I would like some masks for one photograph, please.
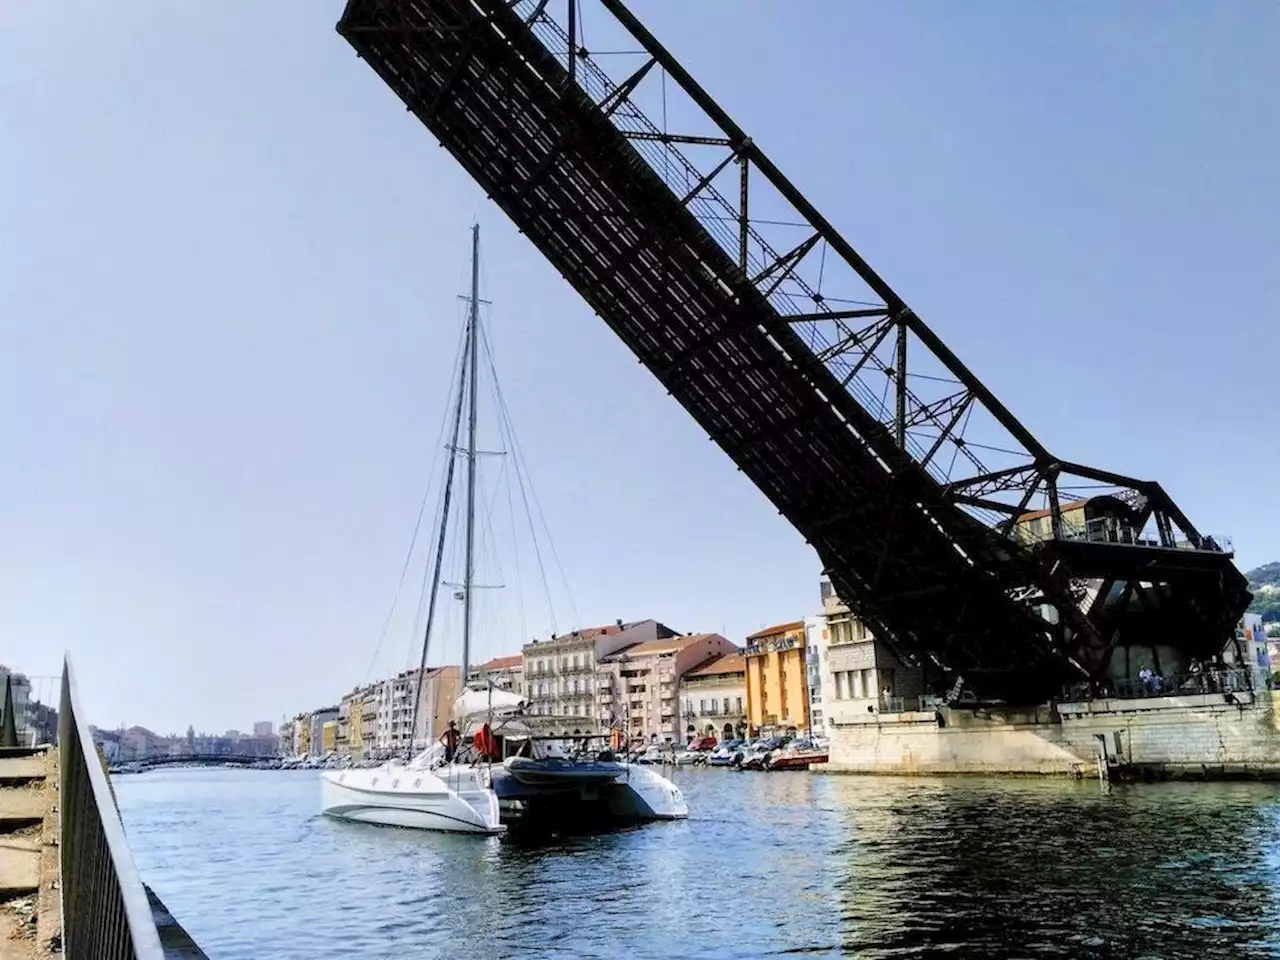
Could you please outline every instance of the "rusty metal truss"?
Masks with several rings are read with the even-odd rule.
[[[1072,681],[1102,677],[1116,643],[1171,642],[1192,657],[1220,650],[1249,598],[1226,543],[1200,533],[1158,485],[1058,459],[1036,440],[619,0],[349,0],[337,29],[657,378],[817,550],[840,596],[903,657],[924,666],[940,687],[1010,700],[1038,700]],[[1106,516],[1090,518],[1079,503],[1111,504]]]

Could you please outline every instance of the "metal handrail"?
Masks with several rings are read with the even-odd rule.
[[[82,708],[69,654],[64,660],[61,683],[59,724],[60,796],[60,860],[64,955],[67,960],[161,960],[164,956],[145,888],[139,877],[107,779]]]

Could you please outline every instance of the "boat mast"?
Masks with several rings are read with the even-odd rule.
[[[466,690],[473,617],[472,600],[474,569],[475,494],[477,466],[476,444],[477,424],[477,380],[479,304],[479,224],[472,226],[472,253],[467,352],[468,365],[468,418],[466,528],[464,586],[464,616],[460,686]]]
[[[415,687],[409,734],[409,754],[413,751],[430,639],[432,632],[442,571],[443,554],[449,519],[456,466],[461,417],[468,380],[467,371],[469,363],[473,365],[472,354],[475,345],[469,332],[464,344],[462,360],[459,366],[458,387],[452,420],[451,436],[448,448],[450,452],[444,486],[440,519],[435,546],[432,576],[424,635]],[[471,431],[474,436],[474,411]]]

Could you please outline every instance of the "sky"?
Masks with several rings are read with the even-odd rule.
[[[70,650],[91,722],[219,731],[316,707],[416,656],[412,617],[423,568],[411,563],[399,608],[390,607],[433,463],[459,334],[457,294],[466,291],[469,225],[481,224],[488,327],[507,402],[559,563],[557,628],[654,617],[681,631],[722,631],[729,639],[818,610],[818,558],[333,31],[342,4],[311,0],[0,3],[0,663],[50,677]],[[1280,558],[1280,512],[1275,510],[1280,434],[1280,7],[1273,4],[1065,4],[720,0],[635,0],[633,10],[960,357],[1058,456],[1161,482],[1202,530],[1233,535],[1242,569]],[[515,652],[525,637],[492,631],[477,640],[478,657]],[[530,612],[522,624],[544,636],[551,619]]]

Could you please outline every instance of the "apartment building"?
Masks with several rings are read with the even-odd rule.
[[[822,690],[822,666],[827,657],[829,634],[826,614],[806,617],[804,621],[806,638],[805,655],[810,733],[815,736],[827,736],[825,711]]]
[[[602,658],[598,678],[599,723],[603,726],[625,730],[631,743],[676,742],[682,737],[679,692],[680,680],[688,671],[718,655],[737,652],[737,648],[720,634],[692,634],[663,637],[630,644]]]
[[[620,620],[611,625],[581,629],[545,640],[536,640],[523,647],[523,681],[531,715],[561,718],[566,730],[596,731],[608,726],[610,712],[601,708],[614,706],[601,700],[597,673],[602,660],[625,647],[676,636],[676,632],[654,619],[627,623]]]
[[[338,716],[338,708],[336,705],[319,709],[311,713],[309,719],[309,730],[307,756],[315,757],[323,757],[334,751]],[[332,724],[332,732],[327,739],[325,733],[327,724]]]
[[[294,717],[291,725],[292,729],[292,742],[290,751],[283,755],[298,757],[310,755],[311,733],[311,715],[307,713],[300,713]]]
[[[752,732],[762,734],[790,732],[807,732],[809,728],[807,666],[805,653],[806,637],[804,621],[795,621],[767,628],[748,636],[745,650],[748,724]]]
[[[453,704],[460,693],[460,667],[456,666],[426,668],[419,685],[417,669],[409,670],[373,685],[369,695],[375,705],[372,714],[376,732],[372,740],[372,757],[379,759],[423,749],[442,734],[450,716]],[[416,729],[412,730],[415,690],[419,693]],[[370,711],[362,714],[362,742],[364,722]]]
[[[716,655],[684,673],[680,679],[681,718],[686,739],[691,739],[696,735],[713,735],[720,739],[742,738],[746,733],[746,661],[740,651]]]
[[[524,676],[524,658],[521,654],[510,656],[497,657],[471,668],[468,675],[468,686],[474,689],[487,689],[491,683],[494,688],[522,695],[525,695]]]
[[[376,719],[376,704],[371,707],[368,702],[373,694],[373,685],[356,688],[343,697],[339,705],[339,728],[337,738],[337,751],[356,760],[364,759],[369,755],[366,751],[376,731],[371,729],[366,733],[366,720]]]
[[[821,697],[826,731],[830,736],[840,724],[849,722],[854,716],[864,719],[868,713],[892,713],[917,709],[918,699],[924,690],[922,673],[918,667],[900,661],[884,643],[878,640],[835,593],[829,581],[823,580],[821,591],[826,631],[826,649],[819,665]]]

